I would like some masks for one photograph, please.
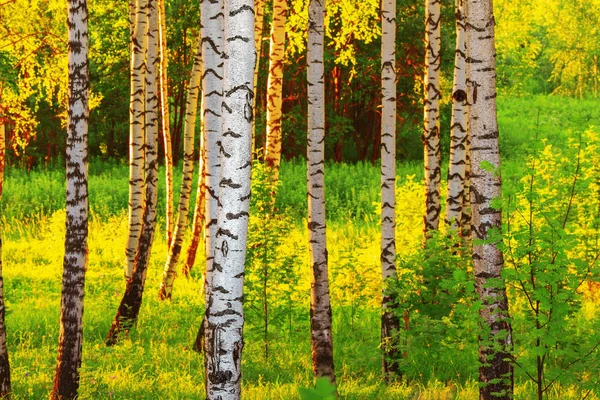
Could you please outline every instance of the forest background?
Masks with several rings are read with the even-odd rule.
[[[370,0],[359,3],[344,0],[328,3],[326,59],[327,121],[327,200],[330,229],[331,274],[336,364],[340,370],[340,393],[347,398],[396,398],[438,396],[472,398],[476,393],[476,341],[467,322],[456,323],[456,298],[445,299],[451,309],[446,315],[432,315],[421,336],[415,335],[404,368],[409,383],[387,388],[379,380],[378,307],[381,290],[378,266],[379,126],[380,78],[380,36],[378,2]],[[2,215],[5,237],[5,268],[9,346],[13,363],[15,395],[25,398],[44,398],[51,381],[58,325],[62,239],[64,232],[64,162],[66,87],[66,7],[58,0],[4,2],[0,10],[0,67],[2,103],[7,105],[12,122],[8,127],[8,165]],[[178,280],[175,298],[166,305],[147,295],[136,332],[119,347],[108,349],[102,345],[111,317],[122,292],[123,239],[126,235],[129,74],[129,32],[127,4],[120,1],[90,2],[92,105],[90,132],[90,200],[92,215],[89,279],[86,290],[85,337],[82,398],[192,398],[202,392],[201,361],[190,349],[201,317],[200,269],[193,271],[191,280]],[[597,105],[600,1],[495,1],[500,134],[507,208],[510,221],[510,199],[527,199],[521,179],[531,174],[560,185],[556,193],[539,192],[536,197],[562,218],[560,202],[570,186],[581,141],[589,158],[578,196],[597,201],[593,164],[599,155],[594,127],[600,123]],[[306,138],[306,76],[305,61],[306,1],[290,3],[284,69],[283,165],[277,207],[280,212],[266,232],[261,219],[267,194],[260,192],[260,175],[255,181],[251,244],[267,242],[267,251],[250,251],[248,285],[248,335],[244,376],[247,398],[294,398],[297,387],[311,385],[307,328],[308,279],[304,225],[306,213],[303,158]],[[402,262],[413,263],[421,240],[422,196],[422,112],[424,53],[423,38],[424,4],[399,0],[397,33],[399,200],[398,247]],[[563,353],[551,357],[548,394],[560,398],[594,398],[598,389],[597,368],[598,289],[591,280],[567,316],[570,325]],[[167,2],[167,30],[174,158],[180,158],[188,79],[199,32],[199,4],[177,0]],[[447,155],[454,45],[454,3],[442,0],[442,155]],[[257,148],[264,145],[267,63],[262,61],[257,92]],[[534,386],[528,375],[536,354],[525,354],[517,374],[517,397],[528,398]],[[158,235],[147,287],[157,284],[166,250],[164,235]],[[514,312],[523,350],[534,338],[527,338],[527,314],[517,300]],[[587,222],[578,234],[589,239],[586,257],[592,258],[598,242],[597,227]],[[546,161],[545,170],[532,172],[529,161],[535,158]],[[268,56],[268,17],[264,25],[263,60]],[[565,373],[559,372],[572,360],[587,358]],[[450,270],[454,283],[466,278]],[[261,265],[278,265],[267,275]],[[264,315],[264,303],[271,304],[271,314]],[[584,352],[579,356],[573,346],[578,342]],[[164,216],[164,204],[159,203],[159,216]],[[436,266],[453,264],[450,257]],[[548,347],[560,333],[552,332]]]

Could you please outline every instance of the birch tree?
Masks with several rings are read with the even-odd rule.
[[[194,166],[194,144],[198,97],[200,93],[201,74],[202,70],[201,42],[199,41],[191,75],[190,84],[188,91],[185,127],[184,132],[184,146],[182,183],[180,190],[180,197],[177,218],[177,222],[173,236],[173,238],[170,243],[168,255],[159,292],[159,299],[171,298],[172,287],[176,274],[176,266],[179,258],[188,221],[188,213],[192,186],[192,182]]]
[[[424,219],[424,228],[425,238],[429,237],[429,232],[438,228],[441,209],[440,200],[440,183],[441,179],[440,162],[439,104],[440,97],[441,99],[439,80],[441,42],[440,37],[440,0],[426,0],[426,14],[425,37],[426,54],[425,61],[426,67],[425,80],[425,96],[424,117],[425,123],[423,139],[424,147],[426,198],[425,203],[426,209]]]
[[[308,24],[307,69],[308,95],[307,176],[308,212],[308,227],[310,262],[313,272],[311,279],[311,338],[313,373],[315,377],[326,377],[335,384],[335,374],[333,358],[332,325],[332,313],[329,294],[327,250],[326,245],[326,230],[324,166],[325,114],[324,62],[323,57],[325,0],[310,0],[308,12],[309,20]]]
[[[145,140],[145,84],[146,62],[147,34],[148,29],[146,8],[148,0],[135,0],[135,17],[133,31],[131,38],[131,52],[130,77],[131,81],[130,92],[130,126],[129,149],[129,162],[130,174],[128,214],[129,235],[126,250],[127,263],[125,271],[125,277],[128,281],[132,275],[136,253],[142,228],[142,218],[144,210],[145,182],[144,164],[145,156],[144,144]]]
[[[0,398],[9,398],[11,391],[10,366],[6,341],[6,331],[5,318],[6,308],[4,298],[4,284],[2,268],[2,226],[0,226]],[[5,164],[6,149],[5,124],[5,118],[0,113],[0,199],[2,195]],[[0,106],[0,112],[3,110]]]
[[[61,301],[60,324],[57,364],[51,399],[74,399],[78,398],[79,378],[79,369],[81,365],[83,334],[83,309],[85,272],[87,267],[88,207],[88,174],[87,155],[89,110],[88,101],[89,96],[88,47],[88,13],[86,0],[69,0],[67,21],[68,35],[68,109],[66,155],[66,228]]]
[[[257,89],[260,64],[262,57],[262,39],[264,20],[265,0],[255,0],[255,16],[254,33],[255,49],[257,57],[254,73],[254,87]],[[254,117],[252,123],[253,140],[252,141],[252,151],[255,152],[256,134],[256,107],[257,95],[253,99],[253,105]]]
[[[205,318],[205,354],[207,399],[239,399],[241,395],[241,354],[243,346],[242,334],[244,321],[243,300],[243,287],[248,227],[250,194],[252,125],[253,77],[256,58],[253,36],[254,32],[254,2],[250,0],[232,0],[225,2],[224,13],[223,70],[222,135],[222,170],[219,184],[220,192],[219,196],[218,225],[215,244],[212,276],[206,285],[207,303]]]
[[[513,394],[513,367],[511,362],[512,338],[512,331],[509,318],[506,291],[501,273],[504,265],[503,255],[497,244],[502,240],[498,234],[501,228],[501,211],[495,203],[501,197],[500,161],[496,104],[496,89],[494,23],[492,0],[467,0],[466,26],[467,38],[467,54],[470,112],[471,144],[471,178],[472,232],[473,238],[479,240],[473,246],[473,273],[475,277],[475,287],[482,304],[480,311],[485,333],[480,336],[479,356],[480,366],[480,399],[511,399]]]
[[[273,182],[277,182],[278,178],[281,156],[282,124],[282,100],[283,66],[286,34],[285,28],[287,13],[287,0],[273,0],[273,19],[270,40],[269,65],[269,71],[267,87],[267,120],[266,143],[265,162],[270,171],[273,175]]]
[[[382,72],[382,113],[381,136],[381,262],[384,287],[382,303],[381,340],[382,341],[383,359],[382,369],[385,376],[391,379],[398,375],[397,353],[392,339],[395,332],[399,331],[400,323],[394,312],[394,300],[385,287],[389,280],[396,278],[396,243],[395,236],[396,222],[395,213],[396,151],[396,64],[395,48],[396,26],[396,0],[384,0],[381,5],[382,41],[381,54]]]
[[[170,116],[168,92],[168,81],[167,77],[168,67],[168,61],[166,29],[166,23],[165,0],[158,0],[159,34],[159,49],[160,59],[159,78],[158,83],[159,87],[161,118],[161,123],[165,160],[166,200],[166,219],[165,223],[167,232],[167,244],[171,244],[174,228],[174,199],[173,176],[173,164],[172,143],[170,129]]]
[[[450,157],[448,175],[448,184],[446,224],[454,230],[461,229],[463,222],[463,212],[467,168],[468,146],[468,110],[466,86],[466,61],[464,0],[455,0],[456,29],[456,39],[455,62],[452,99],[452,110],[450,142]]]
[[[145,150],[145,163],[146,177],[145,202],[141,235],[135,257],[135,262],[132,276],[127,282],[126,289],[106,339],[106,344],[110,346],[118,342],[120,333],[131,328],[137,320],[141,304],[149,260],[154,237],[156,222],[156,215],[158,170],[157,147],[158,125],[158,68],[160,61],[158,52],[159,38],[157,0],[149,0],[147,4],[148,22],[148,60],[145,78],[146,119]]]

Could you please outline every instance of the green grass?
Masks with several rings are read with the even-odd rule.
[[[203,310],[201,262],[197,262],[190,279],[177,278],[172,301],[158,302],[157,292],[167,251],[161,216],[153,250],[144,299],[137,328],[120,344],[108,349],[103,342],[123,292],[124,245],[127,234],[128,167],[122,163],[90,161],[90,205],[92,212],[89,243],[89,265],[86,277],[82,376],[80,393],[82,399],[203,399],[203,358],[191,350]],[[438,365],[439,354],[428,352],[413,365],[402,383],[386,386],[380,377],[379,324],[380,283],[378,214],[379,168],[366,162],[352,165],[326,165],[328,234],[335,361],[340,393],[346,399],[477,399],[477,372],[474,366],[475,348],[460,353],[451,365]],[[64,235],[64,171],[39,169],[29,172],[8,168],[4,191],[2,221],[5,240],[3,250],[8,339],[15,399],[39,399],[48,397],[56,360]],[[298,388],[312,385],[308,305],[310,284],[306,236],[306,168],[303,162],[282,164],[280,195],[276,204],[285,217],[277,233],[282,241],[272,256],[274,269],[289,262],[298,281],[290,286],[285,277],[273,282],[268,361],[264,359],[260,313],[254,311],[255,290],[249,285],[243,366],[244,399],[299,399]],[[560,98],[538,97],[518,99],[499,99],[499,114],[503,155],[503,180],[509,184],[519,181],[536,134],[559,146],[593,124],[600,125],[600,113],[595,103]],[[408,254],[421,244],[422,166],[418,163],[399,161],[398,236],[399,254]],[[566,380],[553,389],[553,399],[579,399],[587,393],[583,387]],[[535,388],[517,370],[516,399],[530,399]],[[587,313],[600,317],[600,304],[590,302]],[[249,264],[250,277],[259,263]],[[164,199],[159,205],[159,215],[164,215]],[[252,220],[253,227],[264,225],[264,221]],[[289,302],[275,297],[285,292]],[[175,174],[176,188],[180,182],[180,174]]]

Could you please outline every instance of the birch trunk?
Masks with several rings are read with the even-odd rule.
[[[463,216],[463,207],[464,203],[467,166],[468,149],[467,145],[468,139],[468,108],[466,90],[466,56],[465,37],[464,0],[455,0],[456,28],[456,39],[455,62],[452,101],[452,110],[450,144],[450,157],[448,175],[448,185],[446,219],[446,224],[453,230],[462,230]]]
[[[425,123],[423,140],[424,146],[425,179],[426,195],[426,210],[424,218],[424,233],[426,239],[430,236],[430,232],[438,229],[441,209],[440,200],[440,183],[441,179],[440,162],[439,102],[441,96],[439,82],[440,58],[440,0],[426,0],[426,16],[425,37],[426,53],[425,62],[426,66],[425,83],[425,96],[424,117]]]
[[[400,323],[394,311],[395,306],[393,297],[386,288],[387,283],[392,279],[396,279],[396,250],[395,231],[396,227],[395,208],[396,156],[396,77],[395,66],[396,60],[395,49],[396,27],[396,0],[383,0],[381,10],[382,32],[382,45],[381,49],[382,65],[382,113],[381,138],[381,260],[383,284],[381,336],[383,355],[382,367],[385,378],[392,380],[400,375],[397,361],[398,353],[394,344],[393,335],[399,331]]]
[[[5,399],[9,399],[11,391],[10,370],[10,366],[6,342],[6,331],[5,318],[6,308],[4,298],[4,286],[2,268],[2,226],[0,226],[0,398]],[[0,115],[0,197],[1,199],[3,188],[3,183],[5,164],[5,148],[6,144],[5,131],[5,122]]]
[[[274,183],[278,182],[278,177],[281,158],[282,122],[282,97],[283,67],[285,44],[285,28],[287,12],[287,0],[274,0],[273,5],[273,19],[270,38],[269,71],[267,87],[267,122],[265,162],[268,169],[273,174],[272,178]]]
[[[201,24],[203,67],[202,83],[203,131],[205,139],[205,168],[206,174],[205,226],[204,242],[205,248],[205,285],[210,282],[213,271],[212,264],[216,242],[217,225],[221,171],[221,156],[223,152],[222,138],[222,123],[223,83],[223,70],[224,22],[224,4],[223,0],[205,1],[201,2]],[[205,290],[206,301],[208,298]]]
[[[261,54],[262,52],[262,39],[264,20],[265,0],[255,0],[255,20],[254,31],[255,49],[257,57],[254,73],[254,87],[258,88],[258,80],[260,63],[262,58]],[[256,151],[256,103],[257,99],[256,95],[253,99],[253,105],[254,117],[252,123],[252,130],[253,134],[252,141],[252,152]]]
[[[134,33],[131,37],[131,46],[132,52],[130,70],[131,81],[130,100],[130,122],[129,155],[130,178],[129,185],[129,203],[128,207],[129,217],[129,235],[126,249],[127,265],[125,271],[126,281],[131,278],[137,249],[142,228],[142,218],[144,210],[145,182],[144,164],[145,156],[144,144],[145,140],[145,84],[147,37],[147,0],[136,0],[135,14]]]
[[[325,0],[311,0],[309,4],[308,43],[307,53],[308,109],[307,166],[308,220],[308,232],[310,260],[313,271],[311,279],[311,338],[313,373],[315,377],[326,377],[335,384],[335,374],[333,358],[332,327],[332,313],[329,296],[327,251],[326,244],[326,230],[324,166],[325,114],[324,62],[323,57]]]
[[[88,226],[88,178],[87,155],[89,109],[88,102],[89,75],[88,70],[88,13],[86,0],[68,0],[68,7],[68,107],[66,158],[66,177],[67,181],[66,200],[66,229],[61,302],[60,325],[57,366],[51,395],[51,399],[76,399],[78,395],[83,335],[83,316],[84,286],[88,252],[87,246]]]
[[[202,130],[201,135],[199,165],[199,174],[196,193],[196,201],[192,223],[193,229],[192,239],[187,251],[185,264],[182,269],[182,273],[188,278],[195,261],[198,245],[203,231],[203,227],[205,220],[206,198],[206,145],[206,140],[205,131]]]
[[[176,276],[176,265],[178,261],[188,221],[188,214],[192,184],[194,165],[194,142],[198,99],[200,92],[202,62],[201,51],[201,43],[199,42],[191,75],[186,108],[186,116],[184,132],[184,150],[183,161],[184,161],[177,222],[172,241],[171,242],[167,259],[159,292],[159,299],[164,299],[171,298],[173,283]]]
[[[107,336],[106,344],[110,346],[118,343],[120,332],[129,330],[137,320],[142,301],[143,292],[156,224],[156,213],[158,173],[157,142],[159,113],[158,98],[158,67],[160,63],[160,58],[158,54],[159,37],[157,0],[149,0],[147,4],[148,20],[149,25],[148,36],[148,60],[145,84],[146,94],[146,138],[145,145],[146,155],[145,159],[146,179],[145,205],[144,209],[142,230],[135,258],[135,262],[132,276],[128,281],[124,295]]]
[[[207,305],[205,319],[205,354],[207,399],[224,400],[239,399],[241,395],[241,354],[243,346],[242,334],[244,321],[243,302],[243,287],[246,252],[250,196],[252,123],[253,75],[256,56],[252,39],[254,31],[254,2],[250,0],[233,0],[225,2],[224,15],[223,75],[222,132],[222,167],[220,183],[218,226],[214,250],[213,273],[207,287]]]
[[[473,252],[475,287],[482,303],[480,313],[485,332],[480,337],[479,355],[480,365],[480,399],[511,399],[513,394],[513,367],[511,363],[512,333],[508,311],[508,302],[501,272],[504,264],[503,255],[498,246],[498,242],[501,238],[491,239],[491,232],[501,230],[501,211],[492,206],[492,202],[501,196],[501,180],[499,175],[500,161],[496,104],[496,78],[495,67],[494,18],[491,0],[467,0],[466,26],[467,30],[467,53],[470,111],[472,173],[471,177],[472,233],[474,238],[484,242],[473,245]]]
[[[160,63],[159,74],[160,76],[158,81],[160,98],[161,122],[165,160],[165,173],[166,185],[165,189],[166,195],[166,219],[165,223],[167,232],[167,243],[171,245],[174,227],[174,204],[172,140],[170,130],[170,116],[168,92],[168,81],[167,77],[168,67],[167,41],[166,32],[166,23],[165,0],[158,0],[159,34]]]

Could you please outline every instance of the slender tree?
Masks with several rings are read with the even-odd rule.
[[[11,391],[10,370],[10,366],[7,347],[6,344],[6,335],[5,314],[6,310],[4,298],[4,285],[2,267],[2,226],[0,226],[0,398],[4,399],[9,398]],[[2,195],[6,151],[5,150],[6,143],[5,130],[5,118],[0,114],[0,199]]]
[[[137,320],[141,304],[149,260],[154,237],[156,222],[157,184],[158,176],[157,144],[159,112],[158,101],[158,69],[160,58],[158,53],[159,37],[157,0],[149,0],[147,4],[148,22],[148,59],[145,83],[146,95],[146,112],[145,159],[146,181],[145,203],[142,230],[136,254],[132,277],[128,280],[125,292],[106,339],[106,344],[110,346],[118,342],[120,333],[131,328]]]
[[[440,34],[440,0],[426,0],[426,13],[425,36],[426,54],[425,61],[426,67],[425,80],[425,97],[424,116],[425,124],[423,137],[425,166],[426,208],[424,219],[424,230],[425,238],[429,237],[429,232],[438,228],[441,209],[440,200],[440,183],[441,179],[440,160],[439,104],[440,96],[439,74],[440,68],[440,49],[441,45]]]
[[[270,171],[273,175],[273,181],[277,183],[281,158],[282,122],[282,96],[283,74],[283,67],[285,43],[285,28],[287,13],[287,0],[273,0],[273,19],[270,38],[269,71],[267,87],[267,122],[266,143],[265,162]]]
[[[161,123],[164,151],[165,158],[166,200],[166,218],[167,242],[170,246],[172,240],[174,228],[174,199],[173,176],[173,153],[170,129],[170,116],[168,90],[168,76],[167,78],[168,66],[167,39],[166,34],[166,23],[165,0],[158,0],[159,24],[159,43],[160,59],[159,78],[158,83],[159,87],[161,118]]]
[[[471,143],[471,177],[472,233],[474,239],[478,239],[479,243],[474,243],[473,252],[475,286],[482,304],[480,312],[484,327],[484,333],[480,335],[479,359],[480,363],[480,399],[511,399],[513,394],[513,367],[511,362],[512,332],[509,318],[506,291],[501,273],[504,264],[503,255],[497,244],[501,239],[498,234],[501,228],[501,210],[492,203],[501,197],[500,161],[496,104],[496,89],[494,23],[492,0],[467,0],[466,26],[467,36],[467,54],[470,113]]]
[[[199,174],[196,193],[196,202],[192,222],[193,232],[191,242],[188,248],[184,265],[181,272],[188,278],[195,261],[198,245],[202,236],[205,218],[206,202],[206,155],[205,146],[206,140],[205,131],[202,129],[201,136],[199,163]]]
[[[332,325],[332,313],[329,296],[328,267],[326,240],[326,227],[324,173],[325,110],[324,105],[325,98],[323,53],[325,0],[310,0],[309,9],[307,61],[308,103],[307,177],[308,209],[308,225],[310,260],[313,272],[311,279],[311,338],[313,373],[315,377],[326,377],[335,384],[335,374],[333,358]]]
[[[194,144],[198,97],[200,93],[201,74],[202,70],[201,43],[199,40],[197,52],[195,57],[188,91],[186,117],[184,133],[184,150],[183,161],[184,161],[177,220],[173,238],[170,244],[168,255],[159,292],[159,299],[171,298],[172,287],[176,274],[176,265],[179,258],[188,221],[188,213],[192,186],[192,182],[194,166]]]
[[[219,184],[220,190],[219,199],[218,226],[214,250],[213,273],[206,292],[208,298],[205,319],[205,354],[207,399],[233,400],[241,397],[241,354],[243,346],[242,334],[244,321],[243,302],[243,287],[246,252],[250,196],[252,123],[253,75],[256,56],[253,39],[254,27],[254,2],[250,0],[232,0],[225,2],[224,14],[223,68],[222,139],[222,170]]]
[[[254,87],[258,87],[258,80],[260,63],[262,58],[261,54],[262,52],[262,40],[264,20],[265,0],[255,0],[255,20],[254,31],[255,49],[257,57],[254,74]],[[257,95],[253,99],[253,103],[254,117],[252,123],[253,140],[252,141],[252,151],[254,152],[256,148],[255,146],[256,140],[256,107]]]
[[[452,99],[452,110],[450,144],[450,157],[448,175],[448,187],[446,217],[446,224],[452,228],[462,230],[465,189],[467,168],[468,146],[468,110],[466,86],[466,60],[464,10],[464,0],[455,0],[456,29],[456,42],[454,75]]]
[[[51,399],[74,399],[78,398],[79,378],[79,369],[81,365],[83,334],[83,311],[85,272],[87,267],[88,205],[88,172],[87,155],[89,108],[88,103],[89,74],[88,69],[88,13],[86,0],[68,0],[68,109],[66,155],[66,221],[65,252],[63,268],[63,280],[61,300],[60,327],[57,364]]]
[[[129,164],[130,172],[128,209],[129,213],[129,235],[126,249],[127,263],[125,271],[125,279],[131,279],[142,226],[142,218],[144,210],[145,182],[144,164],[145,156],[145,135],[144,131],[145,125],[145,83],[147,40],[148,25],[146,9],[148,0],[135,0],[135,16],[131,39],[131,51],[130,78],[131,82],[130,91],[130,126],[129,149]]]
[[[395,208],[396,156],[396,74],[395,65],[396,61],[395,50],[396,24],[396,0],[383,0],[381,7],[382,39],[381,55],[382,61],[382,112],[381,135],[381,255],[380,255],[384,288],[382,300],[382,311],[381,334],[383,357],[383,372],[387,379],[393,379],[399,375],[396,347],[393,342],[393,334],[399,330],[400,325],[399,320],[394,311],[395,306],[393,297],[385,287],[389,280],[396,278],[396,248],[395,231],[396,227]]]

